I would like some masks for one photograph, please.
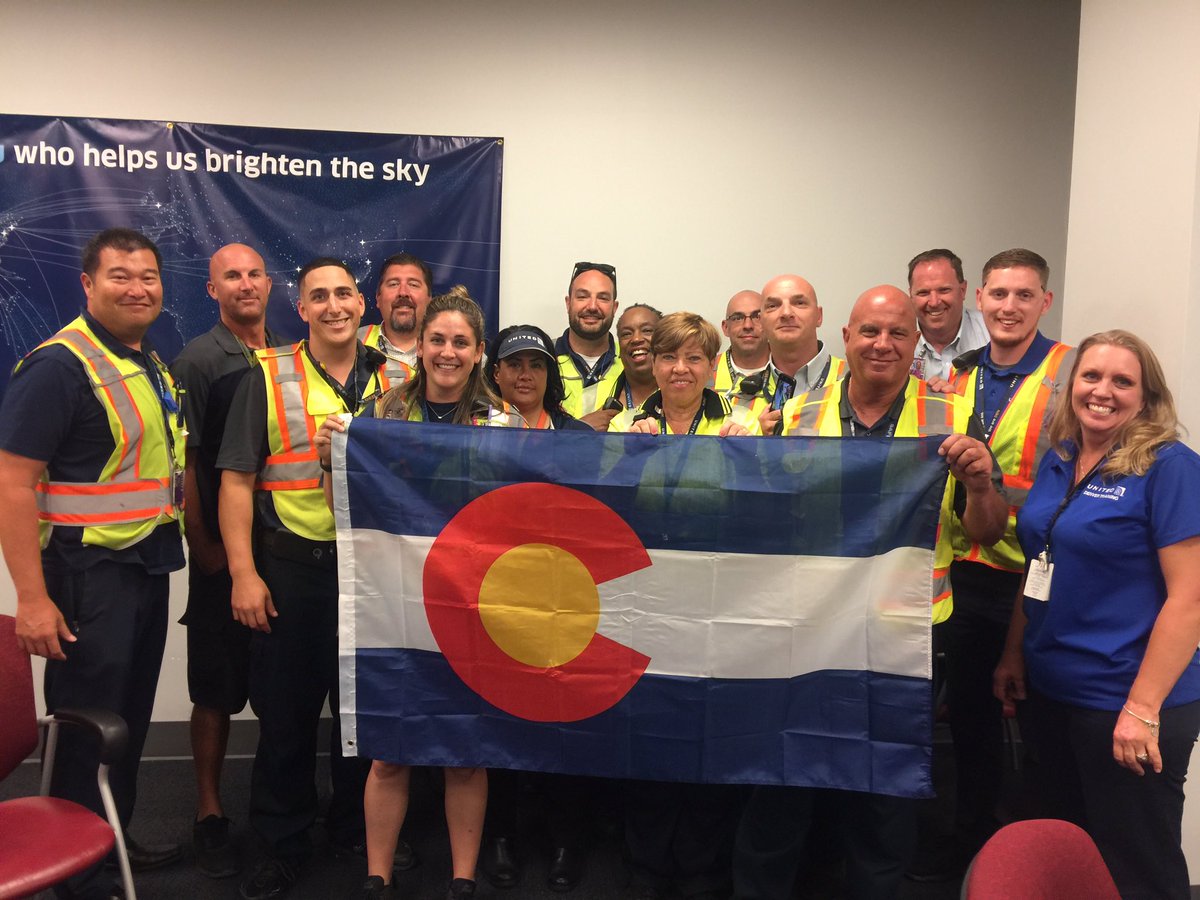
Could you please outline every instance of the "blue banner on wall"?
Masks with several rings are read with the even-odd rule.
[[[209,329],[217,319],[217,304],[206,294],[209,256],[232,240],[247,243],[261,252],[273,281],[268,324],[281,334],[300,338],[304,329],[295,311],[294,273],[309,259],[324,254],[348,261],[367,300],[367,321],[379,321],[373,302],[379,261],[405,249],[430,263],[436,292],[462,282],[482,306],[492,333],[498,326],[502,139],[351,133],[145,121],[0,115],[0,389],[5,385],[14,362],[79,313],[85,301],[79,281],[81,249],[91,235],[107,227],[124,226],[142,231],[159,245],[164,257],[164,312],[150,333],[163,358],[171,360],[185,342]]]

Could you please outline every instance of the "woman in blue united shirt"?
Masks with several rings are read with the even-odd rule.
[[[1189,897],[1187,869],[1181,846],[1183,785],[1200,722],[1200,458],[1179,441],[1174,405],[1157,358],[1144,342],[1125,331],[1112,331],[1091,336],[1081,344],[1071,376],[1069,402],[1060,403],[1050,424],[1051,445],[1017,523],[1018,536],[1028,561],[1022,603],[1016,605],[1005,653],[995,673],[995,694],[1005,704],[1028,698],[1031,730],[1053,814],[1084,826],[1096,842],[1123,897]]]

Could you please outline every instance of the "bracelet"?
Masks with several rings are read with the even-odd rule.
[[[319,461],[319,466],[322,471],[331,473],[333,471],[331,462],[328,466],[324,463]]]
[[[1157,740],[1160,728],[1160,722],[1147,719],[1140,716],[1130,710],[1127,706],[1123,705],[1122,710],[1129,715],[1146,725],[1150,731],[1152,737]]]

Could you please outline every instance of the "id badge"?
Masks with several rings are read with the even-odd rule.
[[[184,505],[184,471],[177,470],[172,473],[172,490],[174,506],[178,509],[182,509]]]
[[[1031,561],[1026,580],[1024,594],[1029,598],[1044,602],[1049,601],[1054,564],[1048,561],[1045,550]]]

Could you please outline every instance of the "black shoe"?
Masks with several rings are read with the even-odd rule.
[[[549,868],[547,882],[549,889],[555,892],[567,892],[573,890],[582,878],[584,863],[584,855],[581,850],[565,847],[555,848]]]
[[[447,893],[447,900],[468,900],[475,896],[476,886],[476,881],[468,879],[456,878],[452,880]]]
[[[963,877],[969,860],[957,847],[953,840],[948,840],[920,853],[905,873],[906,878],[914,882],[931,884],[949,882]]]
[[[393,869],[397,871],[408,871],[416,867],[420,862],[419,856],[409,843],[403,839],[398,839],[393,859]],[[340,859],[350,855],[366,858],[366,845],[364,841],[350,845],[334,844],[334,855]]]
[[[135,872],[140,872],[160,868],[177,862],[182,857],[182,847],[178,844],[163,844],[141,845],[128,834],[124,834],[124,839],[131,870]],[[111,854],[106,861],[106,866],[113,869],[119,868],[115,854]]]
[[[211,878],[225,878],[238,874],[241,868],[236,847],[232,843],[229,836],[230,819],[210,814],[203,819],[195,822],[193,828],[193,845],[198,869],[205,875]]]
[[[505,837],[497,837],[488,842],[484,847],[481,860],[481,867],[485,876],[492,885],[500,889],[509,889],[516,886],[520,880],[521,870],[512,841]]]
[[[383,900],[391,894],[389,887],[381,876],[368,876],[358,897],[362,900]]]
[[[290,864],[280,859],[272,858],[264,858],[257,866],[248,878],[241,883],[239,891],[243,900],[267,900],[284,896],[294,884],[297,879],[296,869]]]

